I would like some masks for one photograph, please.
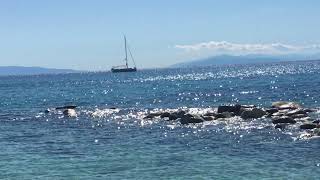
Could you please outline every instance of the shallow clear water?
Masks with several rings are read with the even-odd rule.
[[[253,104],[263,107],[271,106],[271,102],[280,100],[297,101],[306,107],[319,108],[320,87],[320,61],[313,62],[297,62],[273,64],[212,67],[205,68],[145,70],[134,73],[113,74],[109,73],[98,73],[0,77],[0,177],[16,179],[81,179],[241,179],[281,178],[286,179],[317,179],[320,173],[319,138],[298,139],[303,132],[294,128],[281,131],[275,129],[269,121],[259,119],[247,121],[231,120],[227,122],[207,122],[195,125],[184,125],[159,119],[151,120],[142,120],[147,112],[157,109],[195,108],[190,110],[199,112],[225,104]],[[76,118],[66,118],[58,111],[45,114],[43,110],[70,104],[78,105]],[[317,112],[314,118],[319,118]],[[112,111],[111,107],[118,108]]]

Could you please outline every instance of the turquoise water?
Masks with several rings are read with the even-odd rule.
[[[202,111],[223,104],[253,104],[263,107],[269,107],[271,102],[280,100],[297,101],[306,107],[319,108],[320,87],[320,61],[312,62],[297,62],[273,64],[230,66],[186,69],[172,69],[144,70],[134,73],[113,74],[109,73],[97,73],[0,77],[0,178],[5,179],[269,179],[318,179],[320,171],[319,138],[302,139],[298,138],[304,132],[294,127],[283,131],[275,129],[269,121],[259,119],[242,122],[223,123],[211,122],[192,125],[182,125],[176,122],[160,120],[143,120],[147,112],[158,109],[172,109],[187,108],[193,111]],[[66,118],[59,110],[44,114],[44,110],[71,104],[78,105],[76,118]]]

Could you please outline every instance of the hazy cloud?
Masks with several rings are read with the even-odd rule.
[[[211,50],[209,51],[218,53],[220,52],[227,53],[225,52],[234,53],[267,53],[272,54],[287,53],[302,52],[307,51],[320,50],[320,45],[317,44],[313,45],[300,46],[287,44],[277,43],[246,44],[237,43],[233,43],[225,41],[211,41],[209,42],[204,42],[195,44],[187,45],[175,45],[175,48],[181,49],[185,50],[189,52],[195,52],[205,50]]]

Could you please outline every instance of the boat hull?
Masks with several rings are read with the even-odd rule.
[[[135,68],[113,68],[112,67],[111,72],[115,73],[126,72],[135,72],[138,70]]]

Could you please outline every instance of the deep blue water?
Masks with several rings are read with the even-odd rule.
[[[223,104],[253,104],[263,107],[269,107],[273,101],[285,100],[300,102],[304,107],[320,108],[320,61],[270,64],[227,66],[186,69],[170,69],[144,70],[134,73],[113,74],[108,72],[98,73],[0,77],[0,179],[19,179],[220,179],[318,179],[320,172],[320,138],[298,139],[303,132],[294,128],[282,131],[274,129],[273,125],[267,120],[253,120],[242,122],[224,123],[214,122],[205,124],[187,125],[161,120],[143,120],[144,115],[149,111],[160,109],[194,108],[193,111],[200,111]],[[61,112],[42,113],[47,109],[70,104],[78,105],[76,118],[65,118]],[[109,110],[112,106],[117,110]]]

